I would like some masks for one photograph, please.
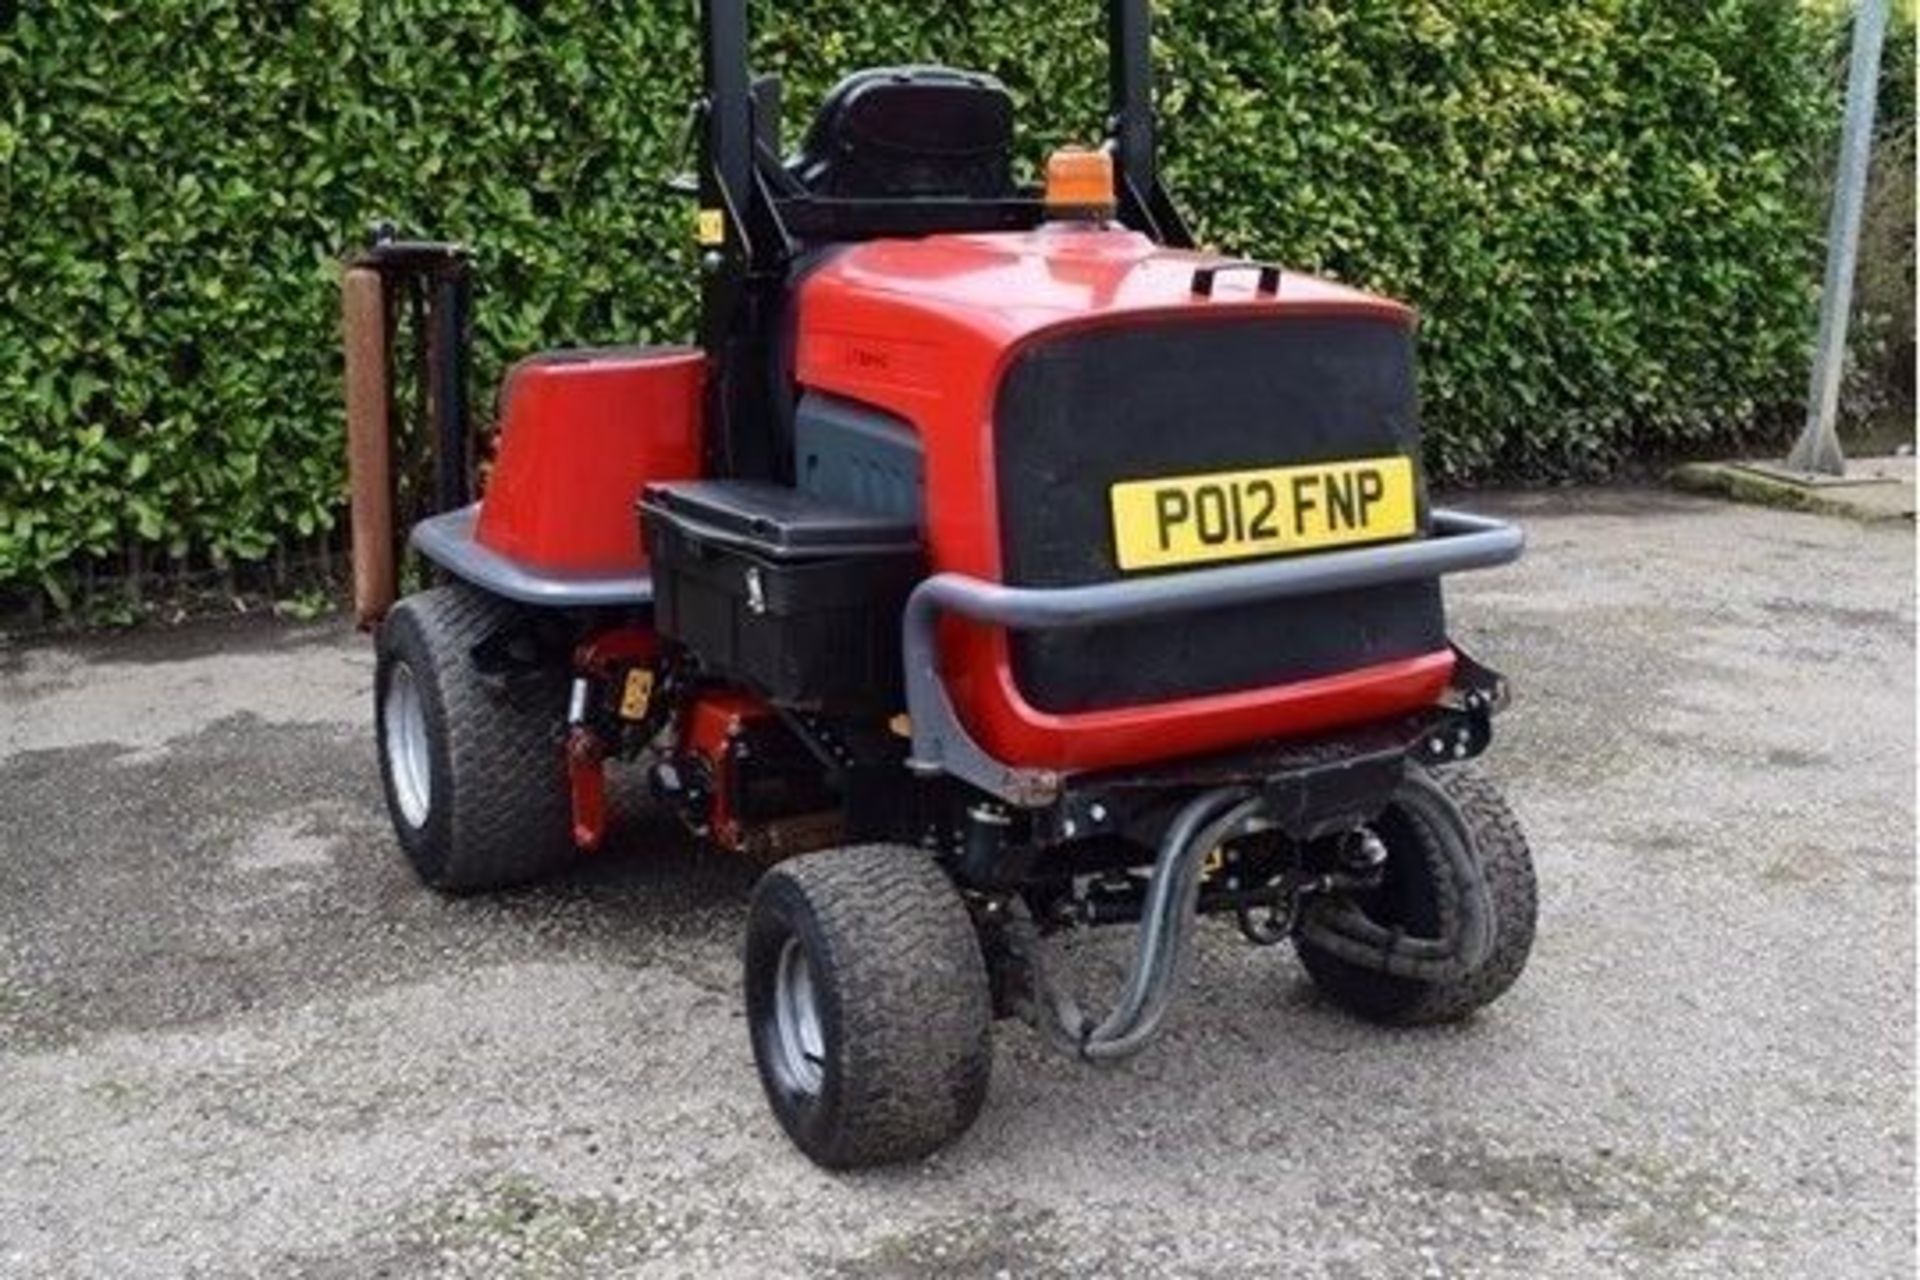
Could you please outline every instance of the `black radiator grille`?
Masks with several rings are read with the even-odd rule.
[[[1322,318],[1194,321],[1078,331],[1032,345],[1010,366],[996,404],[996,461],[1005,580],[1023,586],[1067,586],[1117,579],[1108,492],[1113,483],[1146,478],[1400,454],[1420,456],[1411,333],[1378,319]],[[1014,673],[1026,699],[1042,710],[1059,713],[1156,702],[1300,680],[1433,651],[1446,643],[1438,582],[1417,582],[1198,616],[1096,629],[1015,636]]]

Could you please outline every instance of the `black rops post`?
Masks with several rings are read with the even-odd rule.
[[[756,268],[776,265],[756,263],[753,245],[746,236],[747,216],[754,197],[754,115],[750,65],[748,0],[702,0],[705,95],[699,105],[702,152],[698,176],[703,303],[701,342],[711,360],[706,403],[708,466],[713,475],[764,476],[769,468],[767,409],[763,328],[750,291]]]
[[[1154,106],[1150,0],[1108,0],[1109,73],[1111,113],[1108,126],[1115,157],[1121,222],[1175,248],[1192,248],[1192,238],[1159,177],[1157,149],[1157,120]]]
[[[1031,193],[1014,199],[830,200],[797,188],[777,156],[777,89],[767,83],[757,92],[751,69],[749,0],[701,0],[704,92],[697,106],[701,155],[698,176],[703,304],[700,338],[711,362],[706,405],[708,464],[712,475],[780,479],[784,464],[774,447],[771,329],[781,311],[790,260],[799,241],[822,243],[877,236],[1034,227],[1045,217],[1044,203]],[[1150,0],[1106,0],[1110,75],[1108,143],[1115,156],[1119,221],[1165,245],[1185,248],[1194,244],[1159,175],[1153,91]]]

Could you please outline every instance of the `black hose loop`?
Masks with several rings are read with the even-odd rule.
[[[1424,837],[1433,841],[1449,882],[1441,886],[1442,898],[1450,898],[1454,909],[1443,914],[1445,936],[1431,939],[1407,935],[1403,927],[1388,929],[1368,918],[1354,903],[1344,901],[1319,904],[1302,923],[1299,936],[1320,949],[1365,968],[1422,981],[1455,981],[1477,970],[1492,952],[1495,939],[1494,909],[1470,823],[1452,796],[1425,772],[1410,769],[1393,804],[1407,812]]]

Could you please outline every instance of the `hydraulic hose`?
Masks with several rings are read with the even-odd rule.
[[[1096,1024],[1056,978],[1045,942],[1024,915],[1009,925],[1009,940],[1027,963],[1036,1004],[1029,1015],[1049,1041],[1072,1055],[1094,1062],[1114,1061],[1140,1051],[1158,1030],[1189,959],[1204,858],[1264,803],[1245,788],[1229,787],[1206,792],[1183,806],[1163,836],[1150,878],[1135,953],[1124,988],[1111,1011]],[[1439,937],[1412,937],[1374,922],[1347,898],[1328,898],[1308,910],[1298,929],[1301,937],[1323,950],[1365,968],[1420,981],[1453,981],[1472,973],[1485,962],[1494,947],[1494,911],[1470,825],[1451,795],[1423,771],[1410,770],[1392,803],[1437,856]]]
[[[1328,899],[1310,908],[1300,926],[1300,937],[1323,951],[1363,967],[1396,976],[1431,982],[1457,981],[1480,967],[1491,953],[1495,940],[1494,910],[1471,827],[1452,796],[1422,770],[1410,769],[1393,803],[1440,856],[1437,869],[1443,875],[1438,894],[1439,938],[1414,938],[1374,922],[1348,899]]]
[[[1182,808],[1163,837],[1151,875],[1137,943],[1128,979],[1113,1009],[1097,1025],[1083,1013],[1071,995],[1054,980],[1043,943],[1029,921],[1020,922],[1013,939],[1029,965],[1035,991],[1045,1008],[1036,1011],[1045,1031],[1060,1046],[1089,1061],[1110,1061],[1128,1056],[1142,1049],[1159,1028],[1187,962],[1204,857],[1263,803],[1241,788],[1223,788],[1202,794]]]

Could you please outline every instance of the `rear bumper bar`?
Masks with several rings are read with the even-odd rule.
[[[1512,563],[1524,551],[1524,532],[1511,523],[1455,511],[1435,510],[1430,537],[1416,541],[1068,588],[1020,588],[948,572],[923,581],[910,596],[903,621],[903,656],[912,741],[909,768],[922,775],[949,774],[1021,807],[1041,807],[1057,797],[1061,781],[1056,772],[1012,766],[987,754],[961,724],[938,668],[938,618],[949,613],[1018,631],[1081,628],[1245,606],[1261,602],[1405,582]]]

